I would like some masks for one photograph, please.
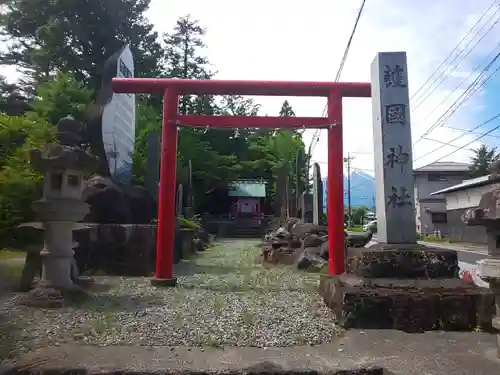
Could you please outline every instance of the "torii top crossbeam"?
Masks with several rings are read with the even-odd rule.
[[[157,78],[114,78],[112,84],[114,93],[156,93],[163,94],[166,90],[172,91],[177,95],[235,95],[278,96],[327,97],[334,94],[338,97],[371,97],[371,85],[367,83],[278,81],[246,81],[224,80],[204,80]],[[327,117],[240,116],[217,116],[195,115],[183,115],[176,113],[170,116],[169,121],[188,126],[208,126],[232,128],[247,128],[251,127],[272,128],[324,127],[332,124],[332,120]]]

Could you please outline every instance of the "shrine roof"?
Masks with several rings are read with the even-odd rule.
[[[243,197],[266,198],[266,182],[259,180],[239,180],[231,182],[228,186],[229,190],[228,196],[235,197]]]
[[[461,183],[432,193],[430,194],[431,196],[450,193],[464,190],[468,189],[487,185],[500,182],[500,178],[498,176],[488,175],[487,176],[483,176],[471,179],[465,180]]]

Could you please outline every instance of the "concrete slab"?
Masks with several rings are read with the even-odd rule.
[[[315,371],[321,374],[356,374],[355,369],[385,368],[384,374],[405,375],[498,375],[500,371],[500,361],[496,359],[495,336],[483,333],[454,333],[430,332],[423,334],[409,334],[397,331],[363,331],[351,330],[342,337],[336,338],[332,344],[310,347],[271,348],[265,349],[247,347],[218,349],[214,348],[158,347],[143,347],[133,346],[113,347],[67,346],[41,349],[22,358],[15,364],[15,372],[5,367],[2,374],[14,373],[37,374],[49,373],[53,375],[71,370],[80,374],[115,373],[189,373],[193,372],[212,373],[281,373],[290,372],[301,373]]]

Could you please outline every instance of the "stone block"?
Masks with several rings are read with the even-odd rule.
[[[492,293],[488,289],[475,287],[466,285],[457,279],[447,280],[406,280],[390,279],[368,280],[351,275],[343,275],[336,277],[323,277],[320,283],[320,292],[325,302],[333,311],[337,322],[346,328],[377,329],[394,329],[410,332],[422,332],[432,330],[472,330],[478,327],[487,330],[491,330],[492,306],[488,303],[492,297]]]
[[[346,271],[362,277],[371,278],[396,278],[400,279],[411,278],[439,279],[442,278],[453,278],[458,277],[459,270],[458,259],[456,251],[427,248],[408,249],[403,248],[385,249],[378,249],[366,248],[358,249],[352,248],[348,249]]]
[[[113,224],[85,224],[85,228],[74,231],[74,239],[77,243],[75,250],[75,257],[79,269],[82,273],[87,272],[103,271],[112,275],[135,276],[150,276],[155,269],[157,225]]]
[[[195,253],[193,242],[195,232],[192,230],[182,228],[184,229],[180,229],[182,256],[184,259],[187,258],[194,253]]]

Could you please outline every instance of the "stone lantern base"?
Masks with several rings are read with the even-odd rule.
[[[85,300],[89,295],[86,291],[79,286],[75,285],[68,289],[63,289],[57,288],[45,282],[41,281],[36,287],[18,298],[16,302],[19,304],[32,307],[47,308],[57,308],[66,306],[72,302]]]

